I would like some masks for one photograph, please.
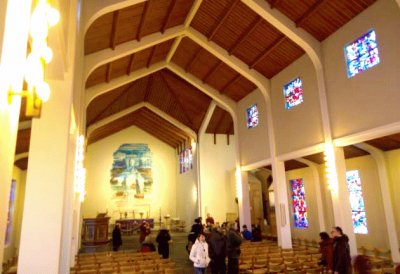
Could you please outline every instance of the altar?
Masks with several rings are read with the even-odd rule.
[[[145,218],[147,219],[119,219],[115,221],[115,223],[119,223],[121,226],[121,230],[122,234],[127,235],[132,235],[134,231],[139,229],[142,223],[145,221],[150,224],[150,228],[154,228],[154,219],[150,218]]]

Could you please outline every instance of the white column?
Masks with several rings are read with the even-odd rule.
[[[26,57],[26,48],[28,33],[28,21],[30,16],[31,0],[19,1],[12,1],[2,0],[0,3],[0,63],[0,126],[1,130],[0,147],[1,154],[0,161],[0,259],[0,266],[3,261],[5,233],[8,211],[10,188],[14,163],[14,158],[20,106],[21,101],[19,97],[15,97],[10,105],[7,96],[10,84],[15,91],[20,91],[22,88],[23,72],[22,68]]]
[[[334,214],[335,226],[340,226],[345,234],[349,237],[350,251],[352,256],[357,255],[357,247],[356,240],[353,228],[351,208],[346,178],[346,169],[344,153],[343,148],[339,147],[335,147],[334,150],[337,175],[338,191],[331,191],[331,194]]]
[[[239,221],[241,226],[246,224],[248,228],[251,228],[251,215],[250,210],[249,191],[248,176],[248,172],[246,171],[241,171],[243,172],[238,172],[236,173],[237,191],[239,211]]]
[[[64,81],[54,81],[49,82],[52,92],[50,100],[43,105],[41,118],[33,120],[32,127],[26,187],[25,204],[21,232],[21,242],[19,256],[18,273],[61,273],[66,270],[60,268],[60,260],[62,245],[63,214],[66,183],[73,183],[67,181],[67,161],[69,152],[68,148],[72,91],[71,84]]]
[[[376,162],[378,169],[379,180],[381,191],[386,222],[389,241],[391,252],[392,260],[396,263],[400,263],[400,257],[398,240],[393,208],[392,205],[392,201],[390,193],[390,188],[387,161],[383,151],[365,143],[362,143],[354,145],[360,148],[369,152],[372,156]]]
[[[286,177],[284,163],[283,161],[280,161],[275,158],[275,162],[272,164],[273,174],[273,182],[275,201],[275,207],[276,221],[278,237],[278,244],[283,248],[292,248],[291,230],[289,216],[289,208],[286,181]]]

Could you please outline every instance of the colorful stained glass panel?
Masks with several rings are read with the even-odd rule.
[[[179,156],[180,172],[180,173],[184,173],[189,170],[193,168],[193,163],[192,148],[190,147],[180,152]]]
[[[251,106],[247,109],[247,128],[252,128],[256,127],[259,123],[259,114],[258,109],[256,104],[255,104]]]
[[[300,179],[296,179],[290,180],[290,181],[292,200],[292,205],[294,216],[294,226],[297,228],[308,228],[307,211],[307,207],[306,203],[305,196],[304,182],[302,178],[298,178]]]
[[[370,30],[365,34],[360,37],[354,41],[348,44],[344,47],[347,69],[348,79],[380,63],[380,59],[375,30]]]
[[[361,181],[358,170],[352,170],[346,172],[346,176],[349,193],[350,197],[350,201],[352,212],[352,216],[354,233],[361,234],[368,234],[367,222],[364,203],[361,185]]]
[[[300,78],[297,78],[285,85],[283,91],[284,91],[285,103],[285,107],[286,109],[290,109],[302,103],[303,101],[303,91],[302,82]]]

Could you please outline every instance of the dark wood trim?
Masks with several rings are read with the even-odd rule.
[[[149,93],[151,92],[152,84],[153,86],[153,82],[154,78],[152,73],[151,75],[149,75],[147,80],[145,92],[143,101],[146,102],[148,101]]]
[[[226,133],[226,134],[230,135],[228,134],[231,134],[231,131],[233,136],[234,132],[234,128],[233,130],[234,127],[233,120],[230,124],[230,125]]]
[[[189,61],[186,65],[184,69],[185,69],[185,72],[187,72],[197,58],[200,53],[202,49],[202,48],[200,45],[196,52]]]
[[[208,37],[209,42],[215,35],[219,29],[223,24],[226,19],[230,14],[235,7],[239,1],[240,0],[233,0],[233,1],[227,12],[225,12],[223,18],[218,21],[216,26],[214,28],[211,33]]]
[[[158,44],[152,47],[150,55],[147,62],[146,66],[148,69],[151,64],[151,62],[154,56],[154,54],[158,45]]]
[[[116,41],[119,17],[119,10],[117,10],[113,12],[113,18],[112,29],[110,39],[110,47],[114,50],[116,45]]]
[[[140,23],[139,23],[137,35],[136,39],[139,41],[141,40],[143,26],[148,13],[150,2],[150,0],[149,0],[145,2],[141,19]]]
[[[230,145],[230,136],[231,135],[227,134],[227,145]]]
[[[215,146],[217,142],[216,133],[214,133],[214,144]]]
[[[169,6],[168,9],[167,14],[162,27],[161,32],[164,33],[167,26],[171,18],[171,15],[173,11],[177,1],[176,0],[172,0],[172,1]]]
[[[129,63],[127,71],[127,75],[131,75],[130,74],[132,71],[134,63],[135,53],[131,54]]]
[[[106,73],[106,80],[105,78],[106,83],[109,83],[110,81],[112,69],[112,62],[111,62],[107,64]]]
[[[281,0],[272,0],[272,1],[270,5],[271,9],[275,8],[277,6]]]
[[[223,63],[220,59],[219,61],[213,68],[208,71],[206,75],[202,78],[202,82],[205,83],[208,77],[213,73],[215,73],[213,72],[217,70],[216,69]]]
[[[228,50],[228,53],[231,55],[238,47],[242,42],[246,40],[257,27],[262,23],[263,19],[260,17],[258,17],[241,35],[235,42],[233,46]]]
[[[326,0],[318,0],[315,4],[308,9],[299,19],[295,21],[296,27],[301,27],[302,24],[311,16],[316,12],[317,12],[320,7],[326,2],[328,1]]]
[[[271,46],[266,49],[258,56],[256,58],[249,66],[250,70],[251,69],[254,67],[263,59],[274,50],[283,42],[285,41],[287,37],[285,36],[281,36],[281,37],[275,40],[271,45]]]
[[[223,94],[225,93],[227,88],[233,84],[234,84],[240,79],[241,75],[242,74],[239,74],[235,76],[234,79],[229,81],[221,88],[220,93]]]

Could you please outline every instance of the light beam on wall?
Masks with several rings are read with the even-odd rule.
[[[326,143],[325,147],[324,156],[325,165],[328,188],[331,192],[336,194],[338,191],[338,180],[336,166],[335,159],[334,148],[332,143]]]
[[[82,202],[84,201],[85,193],[86,170],[83,166],[84,156],[84,148],[85,140],[83,135],[79,135],[77,139],[75,167],[75,173],[74,190],[79,196],[80,201]]]

